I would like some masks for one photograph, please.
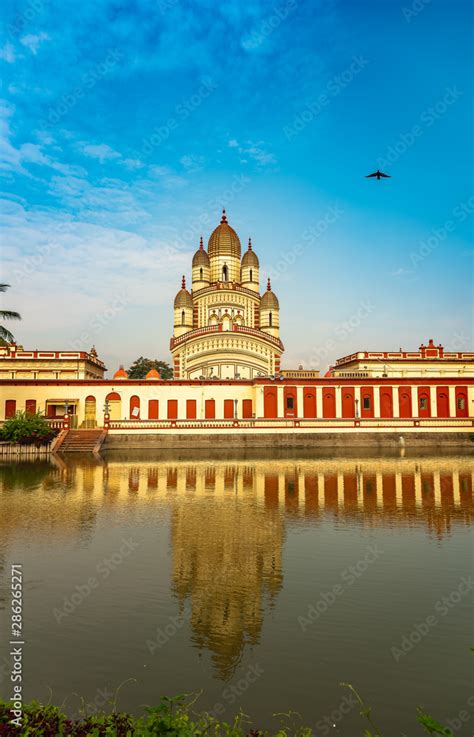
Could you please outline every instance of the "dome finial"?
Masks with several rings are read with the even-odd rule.
[[[252,249],[252,244],[251,239],[249,236],[248,246],[248,250],[251,251]]]
[[[224,207],[222,211],[221,223],[226,223],[227,221],[226,211]]]
[[[267,284],[267,291],[271,291],[271,284],[270,277],[268,277]]]
[[[186,284],[185,277],[183,274],[182,279],[182,289],[186,289]]]
[[[204,250],[203,247],[203,238],[201,234],[200,241],[200,247],[199,245],[200,250]]]

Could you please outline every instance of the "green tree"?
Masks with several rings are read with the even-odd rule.
[[[6,328],[2,325],[0,325],[0,344],[12,343],[14,341],[14,337],[12,333]],[[0,316],[2,320],[4,319],[9,320],[14,319],[21,320],[21,315],[17,312],[5,310],[0,310]],[[10,285],[6,284],[0,284],[0,292],[4,292],[8,289]]]
[[[56,435],[57,431],[53,430],[40,412],[34,413],[27,413],[19,410],[14,416],[6,420],[0,430],[0,438],[5,441],[22,444],[29,444],[44,445],[49,443]]]
[[[152,369],[157,370],[163,380],[167,380],[173,378],[173,371],[169,364],[160,360],[138,357],[133,363],[128,370],[129,379],[144,379],[147,373]]]

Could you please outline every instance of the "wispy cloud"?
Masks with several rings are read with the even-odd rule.
[[[30,50],[33,55],[36,55],[41,44],[50,39],[49,35],[45,32],[41,32],[36,34],[28,34],[24,36],[20,39],[20,43],[24,46]]]

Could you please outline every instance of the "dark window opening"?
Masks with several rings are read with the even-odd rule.
[[[294,398],[292,397],[287,397],[286,400],[286,405],[287,409],[294,409]]]
[[[228,281],[228,269],[227,265],[224,265],[223,270],[223,281],[226,282]]]
[[[363,400],[363,409],[366,410],[370,410],[371,406],[370,397],[364,397]]]
[[[272,312],[270,312],[269,315],[269,326],[272,326]]]
[[[203,269],[201,266],[200,271],[200,280],[203,280]]]
[[[185,323],[185,311],[183,310],[181,314],[181,324],[184,325]]]
[[[250,270],[250,280],[252,283],[253,279],[253,272],[251,268]]]
[[[428,399],[425,397],[421,397],[420,400],[420,409],[423,410],[424,410],[428,409]]]
[[[465,408],[465,398],[461,396],[462,397],[458,397],[457,402],[457,408],[460,410],[464,410]]]

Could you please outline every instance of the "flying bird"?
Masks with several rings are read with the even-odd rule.
[[[378,181],[379,180],[383,177],[384,178],[391,178],[390,175],[383,173],[379,170],[377,170],[377,171],[371,174],[365,176],[367,177],[364,178],[376,177]]]

